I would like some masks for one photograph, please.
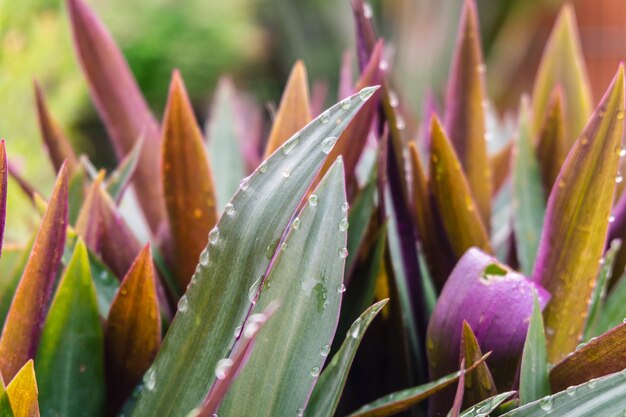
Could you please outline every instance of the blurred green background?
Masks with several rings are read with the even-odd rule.
[[[261,106],[277,102],[291,66],[296,59],[303,59],[308,69],[311,84],[328,87],[327,104],[334,102],[341,58],[345,49],[354,49],[354,31],[349,0],[90,0],[91,4],[123,50],[155,115],[160,119],[172,69],[180,68],[201,122],[206,116],[212,92],[221,74],[231,74],[239,88],[251,92]],[[85,153],[100,166],[111,166],[114,162],[108,141],[87,94],[86,86],[74,54],[64,0],[0,0],[0,136],[6,137],[10,160],[45,194],[52,184],[53,172],[40,144],[34,109],[32,82],[35,78],[42,83],[52,112],[68,134],[79,153]],[[462,0],[378,0],[371,2],[377,27],[387,40],[387,55],[396,84],[417,117],[420,113],[425,96],[432,93],[440,101],[445,84]],[[478,0],[483,43],[488,71],[488,91],[500,111],[515,105],[520,92],[530,90],[539,55],[562,0]],[[626,56],[626,3],[622,0],[581,0],[575,3],[594,91],[604,88],[618,61]],[[31,208],[18,191],[10,192],[8,240],[21,239],[35,222]]]

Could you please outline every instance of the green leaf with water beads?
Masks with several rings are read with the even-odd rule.
[[[460,417],[481,417],[489,415],[492,412],[503,402],[508,398],[512,396],[516,391],[510,391],[508,392],[504,392],[482,401],[463,411],[460,415]]]
[[[529,403],[550,394],[550,388],[548,374],[547,349],[541,310],[536,294],[535,294],[532,314],[530,318],[530,322],[523,351],[520,372],[519,394],[521,404]]]

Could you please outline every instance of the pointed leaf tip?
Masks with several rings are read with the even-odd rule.
[[[38,389],[36,380],[33,360],[31,359],[24,364],[16,375],[12,379],[6,389],[14,416],[17,417],[40,417],[40,412],[38,402]]]
[[[566,159],[550,195],[537,257],[532,279],[545,287],[554,296],[544,313],[548,345],[548,354],[551,362],[557,362],[576,347],[584,329],[588,302],[593,290],[605,243],[614,194],[624,123],[624,71],[621,65],[614,79]]]

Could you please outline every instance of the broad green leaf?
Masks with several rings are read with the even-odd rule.
[[[40,132],[51,162],[56,172],[58,172],[65,161],[67,161],[70,172],[73,172],[78,166],[78,160],[69,141],[58,124],[54,119],[49,111],[43,91],[39,83],[35,80],[34,84],[37,118]]]
[[[599,334],[607,331],[621,323],[626,319],[626,303],[623,301],[626,300],[626,274],[623,274],[614,286],[608,296],[605,304],[602,309],[598,324],[595,331]]]
[[[466,373],[470,372],[487,358],[488,353],[472,366],[464,370],[458,371],[437,379],[429,383],[390,394],[362,407],[352,413],[349,417],[384,417],[393,415],[405,410],[422,401],[437,392],[457,382],[462,373]]]
[[[571,147],[582,130],[592,111],[592,99],[590,86],[580,44],[574,9],[571,4],[565,4],[562,8],[544,50],[535,80],[532,94],[533,98],[533,112],[535,116],[533,131],[535,135],[539,133],[545,116],[548,112],[550,96],[554,88],[560,85],[564,101],[564,111],[567,116],[567,126],[565,134],[567,150]]]
[[[554,395],[545,397],[537,401],[525,405],[501,415],[501,417],[573,417],[622,416],[626,407],[626,373],[620,372],[596,380],[592,380],[577,386],[572,386]]]
[[[26,362],[12,379],[6,389],[13,412],[14,417],[40,417],[38,401],[38,390],[32,358]]]
[[[163,169],[163,186],[166,197],[166,210],[168,215],[175,276],[180,288],[185,288],[189,283],[194,272],[201,251],[206,246],[208,233],[217,221],[217,213],[215,203],[215,193],[211,170],[204,146],[202,135],[196,121],[191,104],[179,73],[175,71],[172,77],[167,107],[164,114],[162,159]]]
[[[345,340],[337,352],[322,373],[313,391],[304,415],[307,417],[331,417],[334,415],[346,382],[347,377],[357,350],[362,339],[366,331],[370,324],[386,304],[389,299],[384,299],[374,304],[360,315],[347,332]]]
[[[466,365],[471,366],[476,363],[480,363],[472,373],[465,376],[465,395],[462,403],[466,406],[477,403],[496,394],[497,392],[491,373],[486,363],[481,361],[483,355],[478,342],[470,325],[464,319],[460,353]]]
[[[490,228],[492,187],[491,172],[487,151],[485,122],[486,118],[483,104],[486,99],[484,75],[485,69],[480,42],[480,31],[476,6],[473,1],[465,1],[463,7],[455,52],[447,88],[445,116],[445,127],[467,179],[467,184],[475,202],[476,208],[487,232]]]
[[[113,200],[119,203],[124,194],[125,190],[130,183],[135,173],[143,147],[144,141],[141,137],[133,146],[129,153],[125,155],[116,168],[109,176],[106,181],[106,189]]]
[[[250,289],[250,297],[256,301],[251,313],[261,313],[272,300],[280,300],[281,307],[266,326],[262,338],[259,339],[248,363],[224,400],[217,415],[237,417],[243,415],[268,416],[296,415],[306,408],[307,402],[327,357],[337,325],[342,295],[344,291],[343,274],[347,252],[347,230],[341,225],[346,219],[346,213],[343,209],[346,197],[343,162],[340,157],[328,172],[310,197],[308,202],[293,222],[268,275],[259,277],[259,282]]]
[[[4,383],[0,375],[0,416],[5,417],[14,417],[13,411],[10,402]]]
[[[522,355],[520,370],[519,395],[521,404],[526,404],[539,399],[546,395],[550,395],[550,386],[548,376],[547,350],[541,308],[535,295],[534,300],[533,309]]]
[[[236,105],[236,90],[230,78],[222,78],[219,82],[213,99],[210,116],[205,129],[205,133],[208,144],[208,152],[215,181],[215,191],[218,212],[222,212],[226,204],[237,190],[240,182],[246,175],[245,161],[238,144],[238,137],[242,132],[237,130],[242,128],[241,121],[237,120]]]
[[[22,366],[35,355],[41,334],[41,328],[46,316],[57,272],[63,251],[68,223],[68,168],[65,164],[60,171],[49,204],[34,242],[32,250],[12,300],[0,339],[0,372],[6,380],[11,380]]]
[[[227,211],[210,234],[208,249],[201,254],[199,267],[192,285],[180,301],[179,312],[167,333],[153,366],[144,377],[146,383],[137,403],[133,416],[138,417],[159,415],[177,417],[186,414],[204,398],[214,378],[208,370],[214,369],[219,359],[226,357],[232,348],[235,329],[242,324],[252,304],[248,298],[249,289],[266,271],[284,232],[309,185],[341,132],[363,104],[377,88],[370,87],[349,98],[353,104],[346,111],[338,104],[324,112],[262,163],[251,176],[243,180],[238,191],[230,202],[232,209]]]
[[[615,258],[621,247],[621,240],[613,240],[601,261],[601,266],[589,304],[587,321],[583,340],[588,340],[592,337],[596,336],[609,329],[600,330],[599,326],[605,302],[608,284],[612,276]]]
[[[150,245],[146,244],[140,253],[121,284],[118,292],[112,302],[105,329],[107,374],[107,383],[109,387],[109,405],[111,409],[117,410],[131,393],[134,387],[139,383],[144,372],[148,369],[157,353],[161,338],[161,323],[155,283],[156,278],[151,256]]]
[[[532,274],[544,220],[546,205],[539,166],[534,150],[532,132],[532,119],[529,101],[527,97],[523,97],[520,104],[517,140],[515,144],[513,162],[513,221],[516,250],[522,273],[528,276]]]
[[[604,248],[614,194],[624,122],[624,69],[620,64],[618,72],[585,128],[572,148],[561,170],[549,199],[533,275],[533,279],[553,295],[544,313],[548,346],[548,359],[554,364],[575,348],[583,334],[587,313],[588,303],[592,293]]]
[[[123,56],[108,31],[92,10],[81,0],[68,0],[68,12],[71,25],[74,44],[95,105],[104,123],[117,155],[120,159],[129,153],[137,141],[141,138],[145,140],[134,179],[137,196],[152,231],[156,233],[165,216],[163,191],[158,179],[160,175],[159,154],[162,141],[158,124],[151,113]]]
[[[303,61],[297,61],[294,65],[289,76],[287,83],[284,88],[279,107],[275,116],[267,142],[265,152],[264,159],[266,159],[290,138],[312,120],[310,105],[307,71]]]
[[[431,123],[431,149],[430,182],[435,201],[439,211],[448,240],[457,259],[461,257],[469,248],[475,246],[486,252],[491,252],[490,242],[485,228],[481,220],[481,216],[477,209],[467,181],[455,152],[443,129],[438,120],[434,117]]]
[[[546,115],[539,114],[534,117],[542,117],[543,121],[538,136],[536,147],[536,155],[540,166],[544,195],[548,197],[553,187],[570,147],[566,136],[566,123],[563,105],[563,99],[560,87],[556,87],[548,104]]]
[[[419,239],[437,290],[441,291],[455,263],[439,215],[434,208],[434,203],[431,183],[426,176],[415,143],[409,143],[410,158],[413,176],[413,200],[412,208]]]
[[[463,411],[460,415],[460,417],[481,417],[489,415],[492,412],[504,401],[515,393],[515,391],[510,391],[508,392],[504,392],[482,401],[474,405]]]
[[[38,380],[42,415],[53,417],[59,415],[66,417],[90,415],[95,417],[103,415],[105,404],[105,395],[103,335],[98,313],[95,289],[90,272],[88,255],[85,244],[79,239],[75,246],[74,254],[60,282],[43,328],[41,340],[35,363]]]
[[[626,323],[623,323],[601,335],[592,339],[586,344],[581,344],[578,349],[550,370],[550,381],[553,391],[560,391],[571,385],[579,384],[588,380],[620,371],[625,368],[624,359],[626,355]]]

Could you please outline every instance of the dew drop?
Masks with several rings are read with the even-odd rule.
[[[266,173],[268,169],[268,165],[267,161],[264,160],[260,165],[259,168],[259,172],[262,173]]]
[[[214,245],[218,243],[219,239],[219,230],[216,225],[211,231],[210,231],[208,236],[208,240],[211,245]]]
[[[255,322],[251,322],[247,324],[246,324],[243,331],[244,336],[246,339],[250,339],[255,336],[259,329],[259,323]]]
[[[128,290],[125,288],[121,288],[120,291],[119,291],[122,296],[124,296],[128,294]]]
[[[318,377],[320,373],[320,368],[317,366],[313,366],[315,367],[311,368],[310,373],[312,377]]]
[[[406,124],[403,118],[399,115],[398,114],[396,121],[396,127],[398,130],[402,130],[405,129],[406,125]]]
[[[384,72],[388,70],[389,66],[388,60],[382,59],[379,65],[379,69]]]
[[[624,322],[626,325],[626,316],[623,320],[623,324]]]
[[[624,118],[624,112],[623,110],[619,110],[616,115],[617,120],[623,120]]]
[[[319,201],[319,199],[316,194],[312,194],[309,198],[308,200],[308,204],[313,207],[317,206]]]
[[[476,69],[478,73],[484,74],[486,71],[486,65],[484,63],[480,63],[482,64],[477,65]]]
[[[234,205],[230,203],[229,203],[225,206],[224,210],[226,214],[227,215],[231,217],[235,215],[236,213],[236,211]]]
[[[249,289],[248,294],[248,298],[251,303],[256,303],[257,294],[258,292],[259,286],[263,278],[263,274],[257,278],[257,279],[251,286]]]
[[[145,374],[143,379],[144,385],[147,390],[152,391],[155,389],[156,383],[156,374],[154,369],[150,368]]]
[[[620,184],[623,180],[623,176],[619,173],[618,173],[615,178],[616,183]]]
[[[566,393],[570,396],[574,396],[576,394],[577,388],[576,386],[569,386],[568,388],[567,386]]]
[[[201,266],[206,267],[209,263],[209,253],[208,248],[205,248],[201,253],[199,258],[199,262]]]
[[[377,87],[367,87],[360,90],[359,94],[359,98],[363,101],[365,101],[370,98],[377,89]],[[380,66],[380,70],[385,70],[388,65],[385,61],[381,61]],[[384,66],[385,68],[382,67]]]
[[[347,248],[343,247],[344,248],[339,249],[339,257],[343,259],[347,258],[348,256],[348,252]]]
[[[296,413],[296,417],[303,417],[304,415],[304,409],[302,408],[298,408]]]
[[[320,355],[324,357],[327,357],[330,352],[330,345],[328,344],[326,344],[322,346],[320,350]]]
[[[349,208],[349,204],[346,202],[344,202],[341,206],[341,211],[345,213],[346,212],[347,212]]]
[[[396,93],[392,91],[390,91],[389,94],[389,102],[390,106],[394,108],[398,107],[399,103],[399,101],[398,97]]]
[[[249,187],[249,177],[246,177],[240,181],[239,187],[241,191],[246,191]]]
[[[179,300],[177,306],[179,312],[183,313],[187,311],[189,307],[189,303],[186,295],[183,295]]]
[[[613,214],[611,214],[608,219],[609,224],[610,223],[613,223],[615,220],[615,215]]]
[[[321,146],[322,150],[325,154],[329,154],[332,150],[338,138],[336,137],[331,136],[323,140]]]
[[[340,294],[345,292],[346,291],[346,287],[343,283],[337,287],[337,292],[340,293]]]
[[[295,218],[292,224],[293,229],[297,230],[300,229],[301,225],[301,220],[299,218]]]
[[[548,411],[552,409],[552,401],[553,401],[551,396],[547,396],[543,398],[542,398],[539,403],[540,408],[545,411]]]
[[[595,387],[597,384],[598,379],[596,378],[592,378],[594,379],[589,380],[587,384],[587,386],[591,389],[595,388]]]
[[[283,169],[282,175],[284,178],[288,178],[290,177],[290,173],[289,169],[285,169],[284,171]]]
[[[626,156],[626,148],[622,147],[620,149],[619,156],[622,157]]]
[[[237,338],[241,335],[243,326],[237,326],[234,331],[234,337]]]
[[[223,358],[218,361],[215,368],[215,376],[220,380],[224,380],[222,379],[226,378],[228,372],[233,363],[232,359],[227,358]]]
[[[373,11],[371,5],[368,3],[364,3],[363,6],[363,14],[366,19],[371,19],[373,16]]]
[[[300,140],[299,136],[295,136],[286,142],[284,144],[281,148],[283,153],[288,156],[298,144]]]
[[[329,112],[324,112],[320,117],[320,122],[323,124],[325,124],[329,122],[330,120],[330,116]]]
[[[345,98],[347,99],[342,100],[340,104],[340,105],[343,110],[347,110],[349,109],[351,105],[351,102],[350,98]]]
[[[347,219],[345,217],[341,219],[339,223],[339,229],[342,233],[343,232],[347,231],[349,227],[349,223]]]
[[[282,243],[281,246],[281,251],[285,251],[287,248],[287,243]]]

